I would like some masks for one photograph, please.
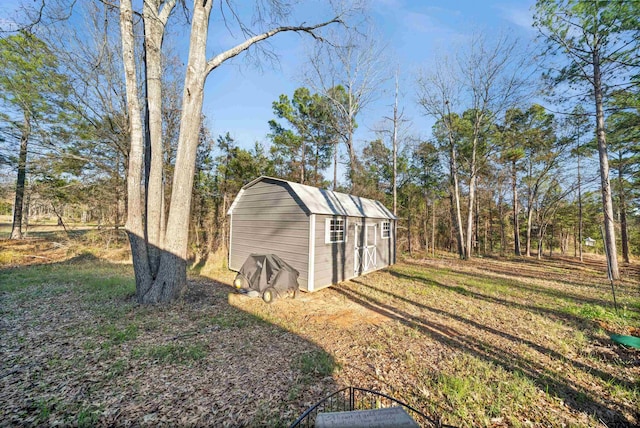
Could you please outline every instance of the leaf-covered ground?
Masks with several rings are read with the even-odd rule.
[[[135,305],[130,297],[134,289],[130,265],[111,263],[88,254],[61,261],[72,253],[39,241],[40,248],[19,249],[0,240],[0,252],[14,251],[0,272],[0,426],[28,425],[127,426],[288,426],[308,406],[343,386],[353,385],[385,392],[455,426],[633,426],[640,423],[640,351],[614,346],[606,333],[640,334],[640,288],[638,266],[624,267],[625,280],[615,285],[620,309],[616,315],[602,261],[593,258],[582,264],[572,259],[476,259],[465,263],[451,258],[406,260],[395,266],[297,299],[279,300],[270,305],[234,293],[227,284],[233,275],[221,272],[216,280],[193,275],[183,301],[170,306],[149,308]]]

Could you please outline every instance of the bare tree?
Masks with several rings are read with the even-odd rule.
[[[470,257],[473,243],[474,208],[479,167],[492,151],[486,144],[486,135],[498,115],[520,102],[525,89],[530,89],[531,66],[526,55],[526,48],[518,41],[502,35],[492,42],[482,35],[475,35],[470,46],[459,54],[456,63],[438,59],[435,68],[423,73],[418,80],[419,90],[419,102],[426,114],[435,118],[444,124],[451,146],[449,153],[452,174],[457,174],[457,160],[458,154],[454,146],[460,142],[454,141],[454,127],[451,114],[453,110],[465,111],[465,119],[471,124],[470,145],[466,154],[466,167],[469,176],[468,183],[467,216],[466,231],[462,231],[462,223],[459,212],[460,195],[454,196],[458,240],[463,242],[459,246],[460,256],[466,259]],[[459,193],[458,177],[453,177],[453,191]]]
[[[317,44],[309,59],[310,68],[306,73],[306,83],[317,92],[326,96],[335,112],[332,116],[336,119],[332,125],[347,149],[349,162],[348,173],[350,184],[354,186],[359,164],[354,138],[355,130],[357,126],[356,119],[378,96],[377,89],[388,76],[383,61],[384,48],[374,39],[373,30],[365,34],[344,30],[332,33],[329,39],[339,41],[327,43]],[[334,189],[337,184],[337,143],[334,165]]]
[[[422,72],[418,79],[418,102],[426,115],[435,118],[442,127],[447,143],[449,174],[449,194],[451,201],[452,221],[455,229],[459,257],[465,257],[466,252],[462,223],[458,168],[458,150],[456,142],[454,119],[451,109],[451,105],[459,105],[461,101],[461,89],[458,83],[459,79],[455,75],[457,70],[447,57],[439,59],[429,72]]]
[[[482,36],[475,37],[468,51],[459,58],[459,65],[464,81],[468,87],[469,96],[471,103],[470,107],[472,114],[472,133],[471,150],[469,161],[469,176],[466,244],[467,258],[471,256],[474,208],[478,173],[479,156],[487,157],[491,153],[491,149],[487,147],[479,154],[479,147],[482,136],[486,133],[498,114],[517,104],[521,101],[525,89],[531,89],[530,81],[531,69],[526,54],[526,50],[519,41],[510,39],[506,35],[502,35],[492,45]]]
[[[201,125],[201,115],[206,79],[213,70],[255,45],[282,32],[295,32],[321,39],[317,32],[321,28],[341,21],[339,16],[315,25],[277,26],[254,34],[250,28],[242,24],[238,13],[230,3],[222,3],[220,11],[224,20],[227,13],[238,21],[247,39],[209,59],[206,53],[210,18],[215,1],[194,1],[190,17],[191,23],[189,50],[184,81],[180,127],[171,194],[165,226],[162,204],[162,162],[157,160],[162,157],[160,109],[156,106],[162,106],[161,87],[154,80],[160,76],[161,62],[158,53],[161,49],[164,31],[176,0],[150,0],[145,2],[142,12],[144,23],[145,82],[146,92],[145,105],[141,105],[138,90],[139,77],[136,69],[134,15],[131,0],[121,0],[120,5],[120,22],[131,140],[129,156],[128,187],[128,214],[126,226],[132,248],[138,301],[142,303],[168,302],[178,297],[185,288],[189,221],[196,157]],[[274,0],[269,2],[274,20],[286,20],[289,8],[286,2]],[[259,8],[257,17],[265,16]]]

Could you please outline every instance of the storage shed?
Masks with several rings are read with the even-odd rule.
[[[251,253],[274,253],[300,272],[299,283],[302,290],[315,291],[345,280],[394,264],[396,259],[395,216],[381,203],[377,201],[269,177],[262,176],[244,186],[235,199],[227,213],[230,217],[229,268],[237,272]]]

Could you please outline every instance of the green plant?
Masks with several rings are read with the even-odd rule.
[[[324,377],[332,374],[335,368],[339,366],[334,360],[332,356],[326,352],[318,350],[319,351],[313,351],[300,355],[297,361],[297,365],[304,375],[310,376],[314,375]]]
[[[123,375],[126,371],[128,367],[128,365],[126,361],[122,359],[117,359],[119,360],[114,361],[109,370],[109,372],[107,376],[108,378],[112,378],[117,377]]]
[[[101,330],[102,335],[109,339],[112,344],[121,344],[127,341],[134,340],[138,337],[138,329],[137,325],[133,324],[129,324],[125,327],[123,329],[111,324],[103,327]]]
[[[437,374],[428,373],[421,388],[428,391],[435,391],[447,402],[452,414],[452,421],[456,424],[464,424],[472,416],[478,420],[495,418],[500,416],[504,413],[509,414],[513,409],[530,405],[536,397],[536,386],[518,370],[510,372],[496,365],[469,355],[461,355],[454,358]]]
[[[51,413],[52,408],[55,404],[55,402],[51,402],[48,400],[42,399],[36,400],[36,407],[38,410],[38,421],[43,424],[46,424],[48,420]]]
[[[77,415],[77,424],[79,428],[88,428],[95,427],[99,421],[100,411],[97,407],[89,406],[80,410]]]

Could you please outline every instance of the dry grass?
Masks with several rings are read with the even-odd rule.
[[[640,323],[640,295],[637,264],[626,268],[626,280],[617,285],[619,312],[614,311],[602,261],[594,257],[582,265],[570,259],[533,260],[479,259],[463,262],[453,259],[408,259],[394,267],[293,300],[280,300],[271,305],[235,294],[227,284],[234,275],[215,269],[202,270],[220,281],[194,276],[184,300],[168,307],[141,308],[129,300],[134,288],[130,266],[101,261],[103,249],[70,260],[45,241],[18,248],[4,266],[25,263],[24,253],[40,256],[35,262],[63,260],[57,263],[0,268],[0,425],[148,425],[287,426],[309,405],[343,386],[352,385],[386,392],[451,424],[465,426],[599,426],[602,421],[611,426],[632,426],[640,423],[640,352],[612,345],[606,333],[638,334]],[[10,248],[5,241],[0,241],[1,254]]]

